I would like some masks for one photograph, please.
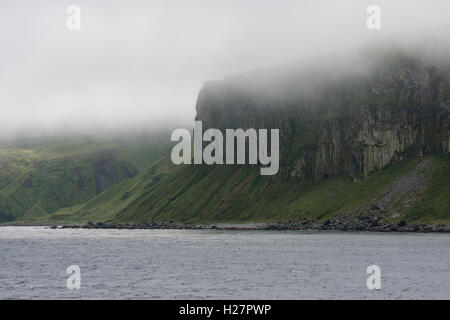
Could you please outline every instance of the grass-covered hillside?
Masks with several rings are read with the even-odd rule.
[[[141,137],[127,140],[71,137],[58,137],[37,139],[21,139],[0,147],[0,222],[6,222],[19,219],[25,221],[31,221],[49,215],[62,208],[84,203],[119,182],[134,176],[149,165],[166,151],[167,146],[162,144],[160,138]]]
[[[376,214],[383,213],[394,221],[405,220],[411,223],[450,223],[450,187],[448,182],[450,177],[450,158],[446,156],[429,156],[400,163],[395,163],[363,180],[355,182],[345,175],[338,175],[318,180],[309,180],[298,183],[282,181],[281,177],[259,176],[259,168],[251,168],[244,166],[173,166],[167,158],[161,160],[136,176],[110,188],[84,204],[61,210],[45,219],[54,222],[103,222],[107,221],[128,222],[142,222],[175,220],[175,222],[204,223],[233,222],[271,222],[310,219],[325,220],[340,215]]]

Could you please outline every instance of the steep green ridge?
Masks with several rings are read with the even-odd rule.
[[[448,181],[450,174],[450,157],[446,156],[430,156],[393,164],[363,180],[354,182],[349,176],[339,175],[318,180],[309,180],[296,183],[283,181],[280,177],[259,176],[259,168],[251,168],[244,166],[204,166],[176,167],[163,159],[144,172],[107,190],[84,205],[59,211],[50,218],[53,222],[81,222],[94,221],[141,222],[173,220],[177,222],[207,223],[230,222],[274,222],[291,220],[295,221],[305,218],[323,220],[345,213],[370,211],[370,207],[377,205],[388,211],[393,220],[404,219],[412,223],[450,223],[450,188]],[[418,176],[412,185],[407,186],[400,192],[391,190],[392,185],[408,178]],[[419,176],[421,166],[425,162],[430,169],[423,176]],[[382,201],[388,197],[392,199],[388,202]],[[416,190],[419,185],[425,186],[420,190]]]
[[[134,176],[167,151],[167,147],[162,144],[160,139],[151,139],[140,137],[133,140],[111,140],[83,137],[69,137],[65,138],[33,139],[23,139],[7,146],[0,148],[0,223],[18,219],[28,221],[33,221],[62,208],[84,203],[119,182]]]

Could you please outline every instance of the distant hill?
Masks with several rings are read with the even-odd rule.
[[[21,139],[0,148],[0,222],[6,222],[18,219],[29,221],[41,218],[53,213],[59,209],[84,203],[119,182],[132,177],[136,175],[163,154],[167,153],[167,141],[164,146],[159,138],[138,137],[137,140],[111,140],[95,138],[76,137],[56,138],[48,137],[37,139]]]

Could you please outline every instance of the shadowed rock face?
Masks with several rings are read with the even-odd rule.
[[[23,188],[32,189],[34,187],[33,183],[32,178],[29,178],[25,180],[22,185]]]
[[[394,55],[370,64],[364,71],[324,72],[291,72],[285,75],[266,73],[255,73],[207,83],[200,93],[197,104],[197,120],[202,120],[205,128],[280,128],[280,174],[286,179],[304,180],[310,178],[318,179],[339,173],[346,173],[356,180],[367,177],[371,173],[382,169],[393,161],[400,161],[428,154],[447,154],[450,150],[450,74],[448,64],[442,65],[406,55]]]
[[[96,189],[96,194],[99,194],[108,188],[124,179],[133,177],[139,173],[137,169],[133,167],[127,167],[125,163],[120,163],[117,158],[115,150],[108,150],[101,155],[102,159],[98,160],[93,163],[93,175],[95,183]],[[78,184],[79,188],[84,183],[79,176]]]
[[[96,194],[99,194],[114,184],[118,177],[118,171],[113,157],[110,152],[106,158],[95,162],[93,166],[93,171],[96,188]]]

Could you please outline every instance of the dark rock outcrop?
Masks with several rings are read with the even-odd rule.
[[[109,152],[105,158],[97,161],[93,165],[93,172],[96,188],[96,194],[99,194],[109,187],[114,184],[114,183],[118,178],[118,171],[112,152]]]
[[[33,183],[32,178],[29,178],[27,179],[23,182],[22,187],[28,189],[32,189],[34,188],[34,184]]]

